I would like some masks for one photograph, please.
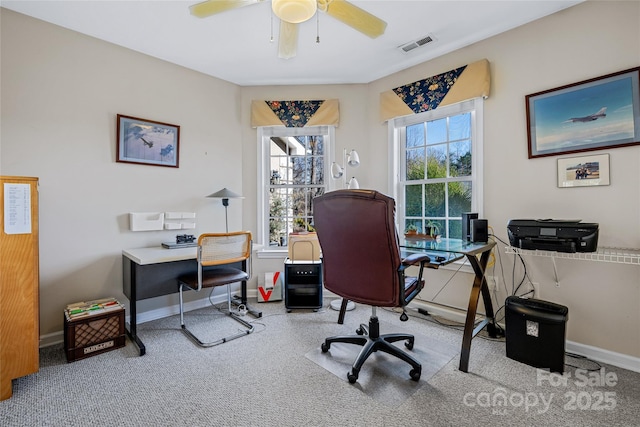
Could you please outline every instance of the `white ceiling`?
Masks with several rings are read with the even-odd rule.
[[[375,39],[371,39],[320,11],[318,26],[315,17],[300,25],[297,57],[283,60],[277,57],[279,20],[272,16],[270,0],[201,19],[190,15],[189,6],[199,1],[131,1],[127,0],[41,1],[1,1],[0,6],[177,64],[242,86],[267,85],[367,83],[577,4],[584,0],[437,1],[427,0],[352,0],[353,3],[387,22],[386,33]],[[430,35],[435,41],[406,53],[397,47]],[[270,42],[272,21],[275,42]],[[319,26],[320,44],[316,42],[316,31]]]

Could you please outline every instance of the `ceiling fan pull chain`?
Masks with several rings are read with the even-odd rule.
[[[273,13],[270,12],[270,41],[271,43],[274,41],[273,30]]]
[[[316,13],[317,26],[317,30],[316,43],[318,44],[320,43],[319,30],[319,15],[320,14]]]

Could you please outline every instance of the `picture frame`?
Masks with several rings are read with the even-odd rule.
[[[592,155],[557,159],[557,166],[558,187],[562,188],[592,186],[601,186],[610,185],[610,173],[609,154],[600,154],[598,155]]]
[[[626,70],[579,82],[543,91],[525,96],[528,140],[528,158],[533,158],[614,148],[640,144],[640,67]]]
[[[180,126],[166,123],[117,114],[117,162],[129,163],[179,168]]]

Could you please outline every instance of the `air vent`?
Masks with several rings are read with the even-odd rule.
[[[431,35],[427,35],[427,36],[421,38],[417,40],[402,45],[398,47],[405,52],[408,52],[414,49],[425,45],[431,42],[435,41],[435,40]]]

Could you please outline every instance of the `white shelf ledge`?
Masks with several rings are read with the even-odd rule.
[[[570,253],[540,250],[534,250],[522,249],[506,245],[505,249],[507,254],[527,255],[550,258],[553,264],[554,277],[556,286],[559,286],[559,282],[557,266],[555,260],[556,258],[580,260],[597,261],[611,263],[636,265],[640,266],[640,249],[602,247],[600,247],[594,252]]]
[[[522,249],[510,246],[506,246],[506,253],[544,257],[570,259],[607,262],[610,263],[640,265],[640,249],[600,247],[596,252],[568,253],[551,251]]]

